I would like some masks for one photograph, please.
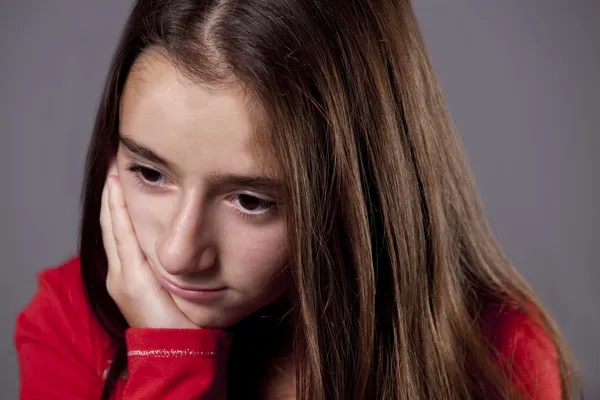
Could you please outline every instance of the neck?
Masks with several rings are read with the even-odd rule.
[[[254,398],[272,400],[286,400],[295,398],[295,369],[293,353],[293,327],[288,298],[281,298],[274,303],[266,307],[230,329],[234,332],[234,340],[230,355],[229,363],[230,399]]]

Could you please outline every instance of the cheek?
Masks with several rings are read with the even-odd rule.
[[[130,182],[131,179],[121,179],[124,196],[128,210],[138,241],[143,252],[148,257],[154,254],[154,249],[156,241],[163,225],[162,216],[157,210],[165,210],[165,205],[161,204],[160,200],[145,194],[138,188],[136,182]]]
[[[256,293],[270,286],[282,284],[278,278],[288,258],[288,253],[285,223],[280,221],[264,226],[254,226],[250,223],[237,221],[235,229],[230,222],[224,236],[221,251],[221,258],[224,271],[228,278],[241,290]]]

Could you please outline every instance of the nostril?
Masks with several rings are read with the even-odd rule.
[[[217,257],[216,252],[213,247],[208,247],[204,249],[201,255],[197,266],[197,270],[204,270],[212,268],[215,266]]]
[[[158,261],[163,269],[170,275],[182,275],[193,274],[197,272],[207,270],[213,268],[216,262],[217,257],[216,250],[210,246],[179,246],[172,242],[170,243],[166,242],[158,246],[156,252]]]

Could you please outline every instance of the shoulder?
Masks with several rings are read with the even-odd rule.
[[[63,264],[58,266],[47,268],[38,273],[38,288],[31,301],[19,315],[18,322],[24,322],[30,319],[42,319],[46,317],[46,313],[50,312],[53,317],[62,320],[69,320],[74,314],[81,318],[83,313],[87,314],[87,304],[83,289],[83,282],[81,276],[79,258],[72,258]]]
[[[80,268],[80,260],[78,257],[74,257],[61,264],[43,269],[38,274],[39,290],[48,290],[57,294],[78,292],[76,294],[83,296],[83,285]]]
[[[561,399],[561,380],[558,362],[557,350],[550,334],[537,317],[535,312],[526,312],[521,308],[510,305],[493,305],[488,307],[484,315],[484,325],[489,340],[495,351],[497,360],[511,380],[517,391],[526,395],[528,400],[546,400]]]
[[[14,339],[18,351],[36,343],[42,343],[46,347],[51,347],[62,353],[77,352],[79,356],[86,358],[94,363],[98,362],[100,367],[108,350],[108,340],[93,316],[85,296],[79,258],[73,258],[62,264],[42,270],[38,275],[38,288],[32,299],[19,314],[16,321],[16,327]]]

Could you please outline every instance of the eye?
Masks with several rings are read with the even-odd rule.
[[[133,173],[138,182],[139,183],[145,186],[157,187],[165,185],[166,178],[167,179],[165,175],[154,169],[134,163],[129,166],[128,170]]]
[[[275,202],[270,200],[263,199],[256,196],[251,195],[247,194],[239,194],[234,197],[233,202],[234,206],[241,212],[247,214],[255,215],[260,214],[264,214],[272,210],[275,206]]]

